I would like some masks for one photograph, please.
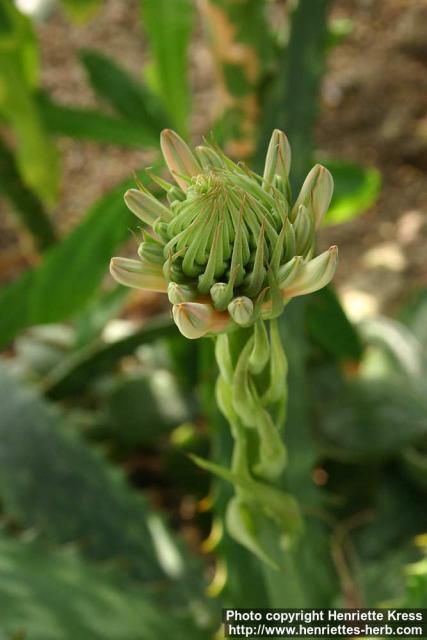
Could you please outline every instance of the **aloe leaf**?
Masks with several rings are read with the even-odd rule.
[[[290,179],[294,188],[301,186],[311,160],[313,151],[313,129],[318,111],[318,94],[321,78],[324,71],[327,40],[327,13],[330,0],[300,0],[291,15],[291,27],[289,43],[277,77],[266,101],[257,159],[260,166],[264,158],[264,153],[272,130],[278,128],[286,132],[294,152]]]
[[[142,83],[133,78],[128,71],[118,65],[116,61],[95,50],[85,49],[80,52],[80,57],[88,75],[91,85],[97,94],[114,108],[116,112],[124,118],[137,123],[139,128],[143,127],[154,135],[158,135],[162,129],[168,126],[168,120],[161,105],[155,95]]]
[[[61,544],[73,542],[81,546],[82,552],[89,558],[103,560],[113,558],[120,559],[123,570],[137,578],[147,580],[167,579],[175,581],[194,576],[194,588],[202,588],[198,561],[189,554],[183,543],[172,537],[161,518],[151,510],[145,498],[131,490],[120,471],[111,467],[101,455],[86,445],[76,430],[70,429],[70,423],[56,407],[48,403],[33,390],[22,384],[0,363],[0,402],[2,409],[0,420],[0,437],[3,445],[0,454],[0,495],[3,511],[23,528],[32,527],[49,541]],[[183,598],[190,593],[183,587]]]
[[[33,238],[36,246],[41,252],[54,243],[56,235],[54,227],[49,216],[43,204],[34,192],[24,184],[17,167],[14,156],[0,136],[0,192],[7,198],[11,205],[12,210]]]
[[[348,360],[359,361],[362,355],[363,349],[362,342],[358,330],[348,319],[343,310],[332,286],[329,286],[307,297],[307,312],[305,318],[307,331],[313,343],[332,356],[342,361]]]
[[[38,101],[40,113],[46,128],[51,134],[71,137],[75,139],[84,139],[129,147],[153,147],[158,145],[158,127],[148,127],[142,118],[139,122],[135,122],[109,115],[93,109],[79,108],[59,104],[50,99],[46,94],[39,94]]]
[[[73,550],[54,550],[38,542],[31,542],[9,538],[2,534],[0,538],[0,637],[15,640],[28,637],[34,640],[75,640],[121,640],[126,637],[135,640],[163,640],[169,636],[180,640],[208,640],[210,633],[196,624],[189,613],[176,610],[165,594],[160,595],[153,590],[123,579],[117,569],[95,566],[86,562]],[[164,616],[165,606],[168,606],[168,615]]]
[[[153,62],[154,83],[159,95],[173,125],[183,136],[187,136],[191,100],[188,76],[188,53],[189,41],[193,27],[194,9],[194,0],[140,0],[143,27],[146,33],[149,44]]]
[[[0,113],[16,135],[16,162],[25,184],[34,191],[42,201],[52,205],[57,195],[59,179],[59,167],[56,149],[45,129],[34,96],[34,90],[37,85],[38,63],[36,41],[30,20],[20,13],[11,1],[7,0],[2,6],[0,17],[0,46],[1,54],[0,77]]]
[[[43,387],[46,394],[53,399],[60,399],[78,393],[98,374],[111,370],[123,356],[132,354],[139,345],[150,343],[158,339],[166,337],[173,337],[177,335],[177,330],[169,314],[151,320],[137,331],[121,339],[111,343],[104,343],[100,341],[96,341],[77,351],[66,358],[56,368],[52,370],[43,382]]]
[[[126,238],[127,230],[134,222],[123,201],[123,193],[132,185],[132,181],[125,181],[91,206],[83,219],[64,240],[45,253],[44,259],[39,266],[22,274],[14,282],[0,290],[0,344],[6,344],[22,329],[33,324],[40,324],[59,321],[80,311],[91,298],[107,271],[109,261],[115,249]],[[139,177],[142,182],[149,180],[145,174]]]

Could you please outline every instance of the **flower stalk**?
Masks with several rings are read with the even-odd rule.
[[[157,201],[146,188],[132,189],[125,194],[126,205],[148,226],[138,251],[139,259],[112,258],[111,273],[121,284],[167,293],[175,323],[185,338],[213,337],[219,372],[216,391],[218,405],[229,423],[234,441],[234,451],[230,469],[223,469],[207,461],[196,460],[202,466],[230,481],[236,492],[226,511],[229,532],[242,544],[272,566],[279,566],[284,549],[301,528],[301,520],[296,501],[275,486],[286,465],[286,451],[282,432],[286,414],[287,389],[286,385],[287,361],[278,330],[277,319],[291,298],[318,290],[332,280],[337,262],[337,247],[332,247],[315,258],[315,235],[332,198],[333,180],[327,169],[318,164],[310,171],[295,202],[291,204],[289,177],[291,150],[285,134],[275,129],[268,148],[263,176],[258,176],[244,165],[233,162],[214,144],[205,144],[192,151],[176,133],[167,129],[161,135],[161,149],[176,187],[157,177],[152,177],[165,191],[169,206]],[[273,553],[272,539],[278,547]]]

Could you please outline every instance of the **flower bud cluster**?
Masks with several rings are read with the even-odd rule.
[[[161,136],[161,146],[166,163],[177,186],[172,185],[153,175],[154,180],[166,191],[168,206],[160,202],[144,187],[129,190],[125,195],[126,206],[148,227],[138,252],[139,259],[112,258],[111,273],[120,282],[129,286],[167,293],[173,308],[173,317],[182,334],[190,339],[225,332],[234,326],[252,326],[257,320],[278,317],[289,298],[315,291],[333,279],[338,253],[335,246],[314,259],[316,230],[328,208],[333,192],[332,177],[326,168],[316,165],[308,175],[294,205],[290,201],[289,175],[291,152],[286,136],[279,130],[274,131],[268,148],[263,176],[258,176],[243,165],[235,163],[212,143],[197,147],[193,153],[184,141],[173,131],[165,130]]]

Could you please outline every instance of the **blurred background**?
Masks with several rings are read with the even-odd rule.
[[[220,607],[426,606],[427,600],[427,277],[427,7],[423,0],[125,0],[4,0],[0,5],[0,470],[0,640],[221,638]],[[282,485],[299,499],[307,527],[299,543],[289,551],[288,571],[280,574],[264,566],[229,538],[222,520],[231,488],[197,469],[188,456],[193,452],[226,464],[231,450],[229,431],[215,407],[213,392],[216,374],[210,340],[186,341],[172,323],[166,297],[116,286],[107,273],[111,255],[135,255],[142,232],[123,205],[123,192],[138,180],[157,192],[146,168],[162,174],[158,133],[170,126],[195,145],[211,132],[228,153],[260,172],[272,128],[286,131],[293,150],[292,187],[296,194],[309,168],[318,160],[332,170],[336,191],[319,238],[320,249],[339,244],[340,262],[334,286],[291,304],[282,318],[281,332],[290,362],[290,406],[284,435],[290,460]]]

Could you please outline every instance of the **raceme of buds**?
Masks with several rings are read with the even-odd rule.
[[[196,458],[199,465],[232,483],[235,493],[228,505],[226,519],[229,531],[236,540],[272,567],[281,567],[285,549],[302,528],[302,519],[295,499],[275,486],[287,465],[287,453],[283,436],[287,402],[287,361],[276,319],[291,298],[318,290],[331,281],[337,264],[337,249],[335,245],[315,258],[315,234],[329,206],[333,189],[333,180],[328,170],[317,164],[309,173],[295,202],[291,204],[289,178],[291,152],[287,137],[278,129],[273,132],[267,153],[263,175],[259,176],[243,165],[231,161],[215,144],[205,144],[192,151],[176,133],[166,129],[161,136],[161,148],[175,186],[155,176],[151,177],[166,193],[168,205],[161,203],[142,185],[125,193],[126,206],[145,224],[143,241],[139,246],[138,259],[112,258],[110,271],[117,281],[128,286],[166,293],[171,304],[174,322],[185,337],[195,339],[208,335],[216,336],[215,355],[219,370],[216,391],[218,405],[230,425],[234,446],[230,469]]]
[[[314,259],[315,232],[327,210],[332,196],[333,180],[327,168],[317,165],[309,172],[294,206],[290,201],[289,175],[291,152],[287,138],[280,130],[274,131],[268,148],[263,176],[258,176],[243,165],[234,163],[213,143],[197,147],[194,153],[174,131],[166,130],[161,133],[161,147],[168,168],[177,185],[172,185],[153,175],[154,180],[166,191],[168,206],[160,202],[142,185],[125,193],[126,205],[147,227],[138,252],[139,259],[112,258],[110,271],[117,281],[128,286],[167,293],[173,308],[173,317],[182,334],[188,338],[197,338],[226,331],[233,327],[254,325],[258,319],[275,318],[282,312],[284,305],[290,298],[312,292],[326,285],[333,277],[337,260],[336,246]]]

